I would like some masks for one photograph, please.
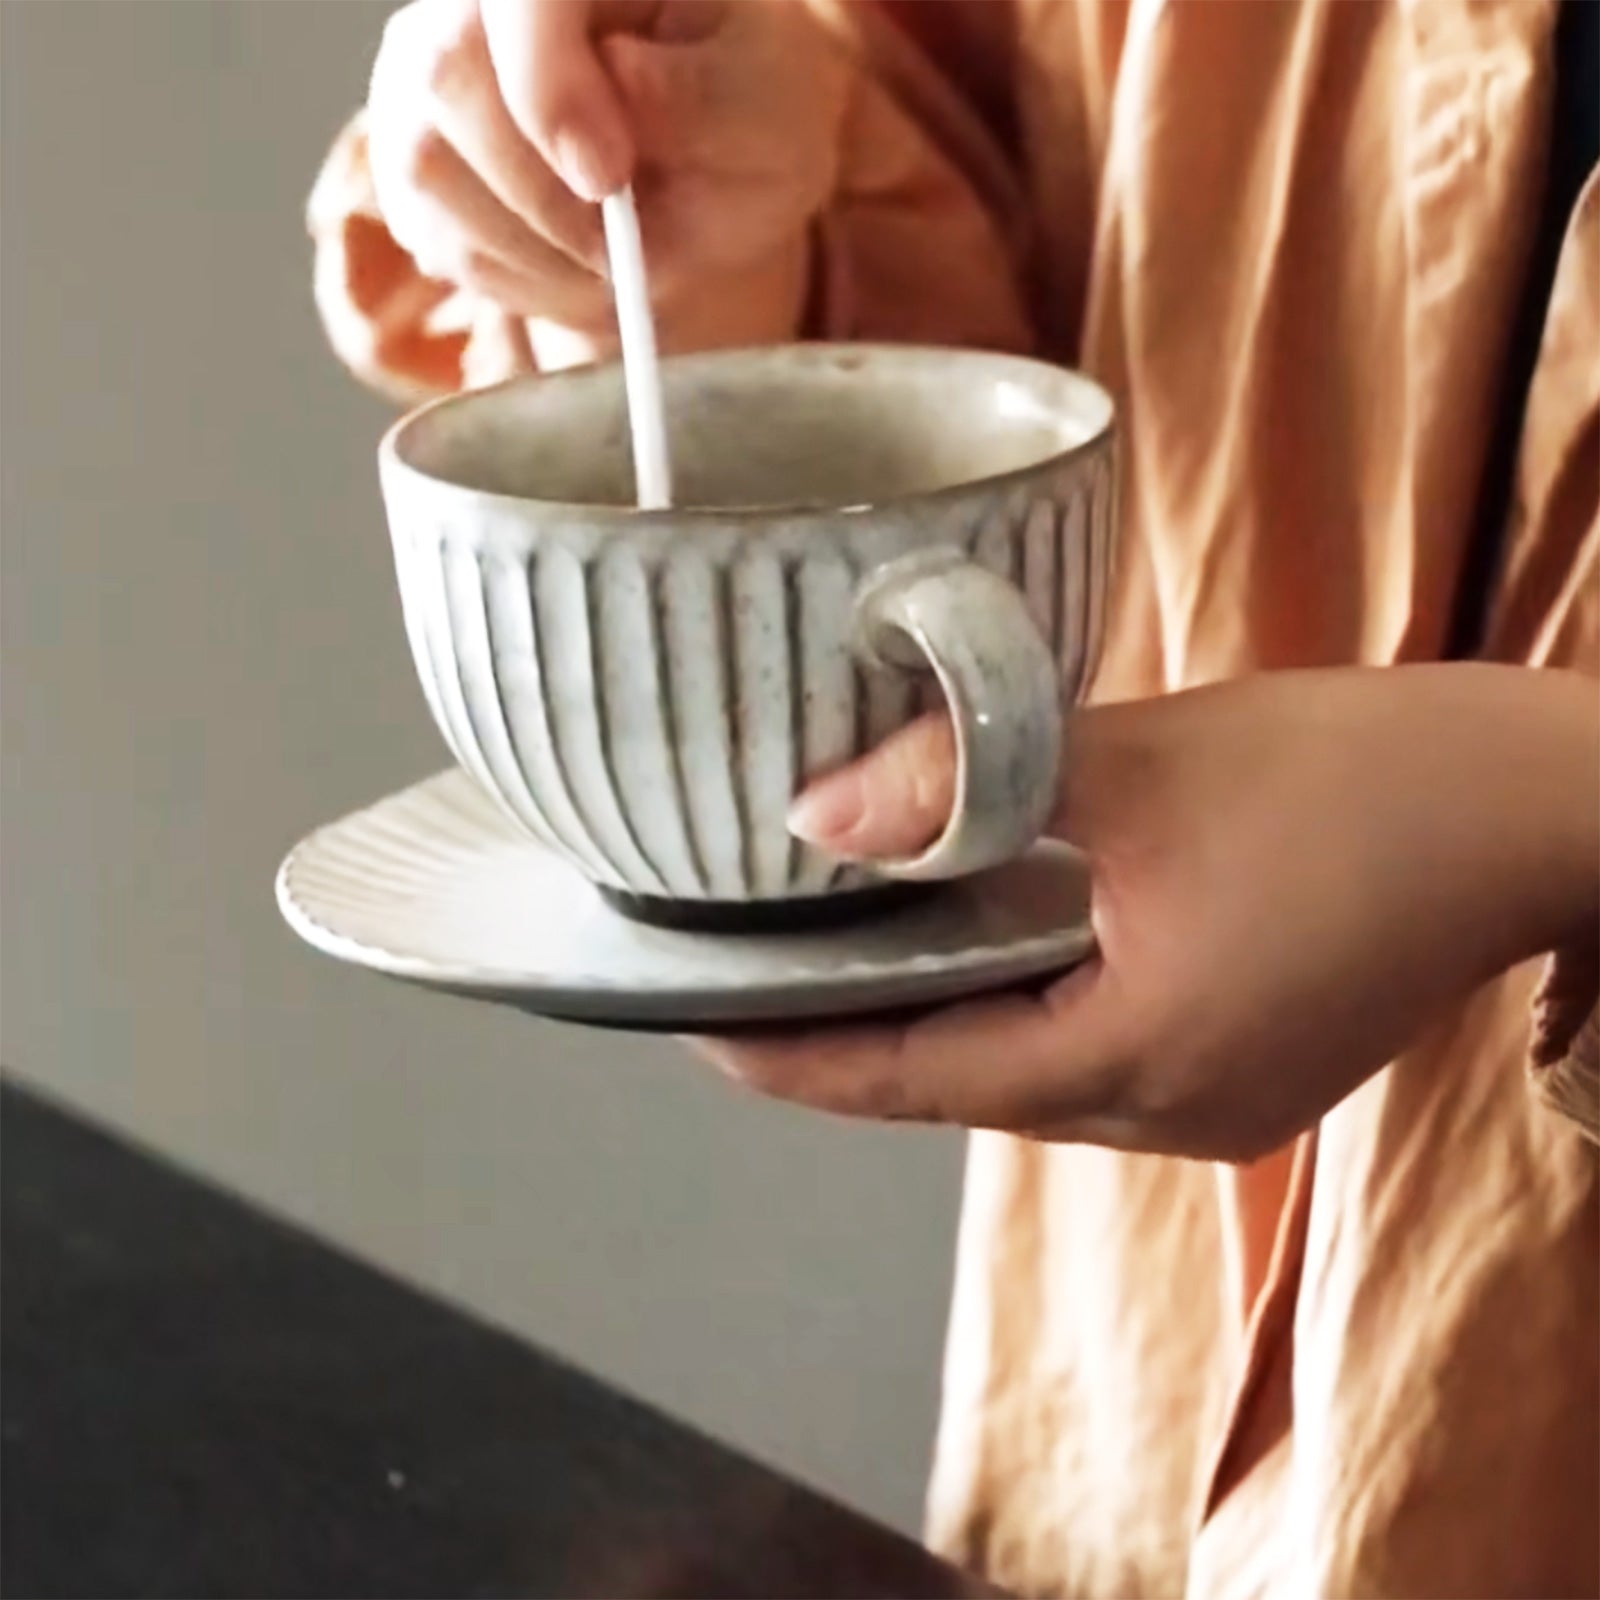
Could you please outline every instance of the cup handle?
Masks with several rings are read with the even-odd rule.
[[[885,876],[903,880],[939,880],[968,874],[1018,856],[1038,838],[1055,807],[1062,748],[1062,711],[1057,665],[1017,588],[957,552],[940,550],[895,559],[867,575],[857,592],[854,617],[857,654],[870,664],[906,671],[932,670],[940,684],[953,722],[957,764],[955,801],[948,825],[931,845],[914,857],[873,864]]]

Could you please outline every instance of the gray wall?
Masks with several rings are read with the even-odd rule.
[[[445,764],[406,660],[374,480],[372,449],[386,413],[335,370],[313,324],[300,208],[321,150],[361,88],[384,11],[356,0],[6,0],[0,7],[0,315],[3,319],[0,539],[4,1063],[13,1071],[374,1260],[465,1303],[773,1462],[904,1526],[915,1524],[932,1424],[956,1195],[959,1146],[936,1135],[829,1124],[728,1091],[664,1044],[584,1034],[391,986],[303,951],[276,919],[270,885],[278,858],[303,830]]]

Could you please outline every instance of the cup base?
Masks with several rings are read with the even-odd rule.
[[[678,931],[711,933],[772,934],[819,931],[893,911],[937,892],[936,883],[888,883],[834,894],[780,899],[741,901],[693,900],[638,895],[604,885],[597,886],[604,901],[620,914],[638,923]]]

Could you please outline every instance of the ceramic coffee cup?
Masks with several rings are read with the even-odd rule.
[[[1115,525],[1111,401],[1094,383],[1065,370],[1010,356],[916,348],[812,345],[681,357],[663,367],[678,510],[635,511],[621,372],[611,367],[525,380],[440,401],[408,417],[386,436],[379,457],[409,643],[431,714],[456,758],[528,833],[562,855],[628,913],[673,924],[778,926],[865,909],[892,883],[962,876],[1022,852],[1044,826],[1057,789],[1063,707],[1081,694],[1097,661]],[[958,801],[946,831],[916,858],[871,869],[840,863],[793,840],[784,825],[789,802],[808,780],[850,760],[941,699],[953,715],[958,753]]]

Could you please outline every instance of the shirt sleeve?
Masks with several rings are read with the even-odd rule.
[[[427,277],[388,231],[377,205],[368,162],[365,117],[359,113],[341,131],[320,172],[309,201],[307,219],[314,250],[314,299],[332,349],[359,379],[393,399],[407,404],[526,371],[533,365],[528,332],[520,320],[446,282]]]
[[[998,140],[968,93],[924,49],[921,33],[940,20],[941,6],[900,6],[893,15],[869,0],[813,0],[813,8],[842,37],[860,67],[845,121],[838,186],[821,222],[810,334],[829,338],[923,342],[1023,351],[1035,341],[1020,287],[1030,243],[1027,198]]]
[[[1564,241],[1526,409],[1506,558],[1489,630],[1492,652],[1501,659],[1574,669],[1600,678],[1600,359],[1600,171],[1595,171],[1582,188]],[[1600,928],[1552,957],[1535,1002],[1529,1069],[1535,1091],[1545,1103],[1600,1142]]]
[[[1562,952],[1551,959],[1535,1001],[1534,1035],[1530,1058],[1531,1079],[1536,1093],[1549,1108],[1577,1124],[1592,1141],[1600,1144],[1600,1011],[1596,1005],[1596,965],[1600,958],[1600,948]]]
[[[810,288],[801,305],[775,302],[763,332],[774,341],[806,336],[936,342],[1021,350],[1033,343],[1019,285],[1026,242],[1022,196],[995,139],[962,93],[919,49],[914,24],[891,24],[869,0],[816,0],[818,19],[835,32],[855,63],[834,194],[813,227]],[[370,176],[364,118],[358,113],[339,135],[316,182],[308,207],[317,308],[334,351],[359,379],[406,403],[509,376],[537,365],[529,328],[492,303],[425,275],[385,228]],[[716,343],[716,327],[701,323],[690,342]],[[741,329],[751,325],[751,307],[740,305]],[[663,344],[684,345],[663,328]]]

